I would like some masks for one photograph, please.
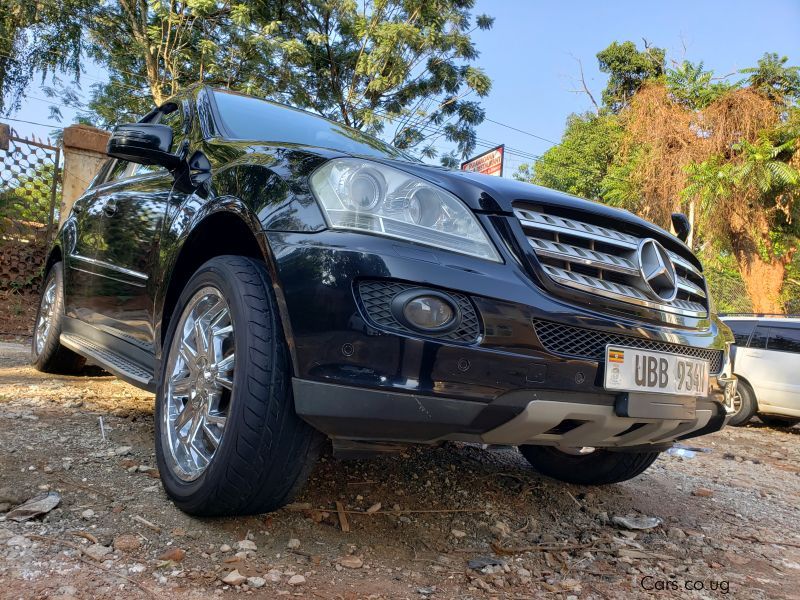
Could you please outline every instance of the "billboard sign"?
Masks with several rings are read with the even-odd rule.
[[[503,144],[466,161],[461,164],[461,170],[472,171],[495,176],[502,176],[503,172],[504,146]]]

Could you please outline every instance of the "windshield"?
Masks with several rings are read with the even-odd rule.
[[[230,139],[296,144],[337,150],[345,153],[415,161],[412,157],[393,147],[367,134],[304,111],[239,94],[214,90],[214,96],[223,124],[224,129]]]

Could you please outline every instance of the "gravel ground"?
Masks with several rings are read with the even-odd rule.
[[[186,516],[174,508],[163,492],[153,464],[153,397],[99,371],[78,377],[52,377],[29,369],[25,345],[0,342],[0,598],[46,598],[239,597],[473,599],[681,597],[800,598],[800,427],[778,430],[755,424],[689,441],[700,450],[690,458],[665,453],[645,474],[628,483],[596,488],[560,484],[537,475],[516,451],[453,443],[365,461],[344,462],[324,456],[296,504],[273,514],[242,518],[203,520]],[[17,505],[48,491],[58,493],[59,505],[46,514],[21,523],[2,515]],[[631,530],[620,517],[657,517],[662,522],[645,530]],[[350,531],[343,531],[335,503],[342,504]]]

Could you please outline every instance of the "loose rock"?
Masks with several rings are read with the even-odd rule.
[[[142,542],[138,536],[129,534],[122,534],[113,539],[113,546],[115,550],[122,552],[131,552],[141,548]]]
[[[221,580],[225,583],[229,585],[238,586],[245,582],[247,578],[241,574],[235,569],[229,573]]]
[[[360,569],[363,565],[363,560],[356,556],[352,555],[348,555],[339,558],[338,563],[343,567],[351,569]]]
[[[625,516],[613,516],[612,521],[615,525],[632,530],[643,530],[650,529],[662,524],[663,520],[658,517],[653,517],[641,516],[637,517]]]
[[[14,521],[21,522],[26,521],[37,516],[48,513],[59,505],[61,501],[61,495],[57,492],[53,491],[37,495],[21,505],[15,508],[6,514],[6,518]]]
[[[183,560],[186,555],[186,551],[181,548],[175,547],[166,551],[159,556],[159,560],[166,561],[179,562]]]
[[[93,544],[82,550],[85,554],[96,560],[101,560],[108,554],[113,550],[111,548],[100,544]]]

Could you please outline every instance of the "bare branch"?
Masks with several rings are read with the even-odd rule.
[[[599,114],[600,107],[590,90],[586,82],[581,60],[573,55],[571,55],[572,57],[578,64],[580,76],[580,83],[583,90],[569,90],[578,93],[585,93],[589,98],[595,108],[595,112]]]

